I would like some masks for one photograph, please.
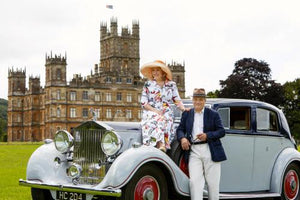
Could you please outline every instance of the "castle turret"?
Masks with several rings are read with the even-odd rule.
[[[101,38],[103,38],[107,36],[107,27],[106,23],[102,22],[101,21],[100,28],[100,32]]]
[[[25,95],[26,87],[25,81],[26,83],[26,70],[18,69],[15,71],[13,68],[8,70],[8,96],[12,96],[12,95],[16,96],[21,95]]]
[[[40,94],[40,79],[41,78],[37,77],[30,76],[29,79],[29,94]]]
[[[123,27],[122,30],[121,35],[124,37],[129,36],[130,33],[129,32],[128,27]]]
[[[110,29],[111,33],[111,35],[116,36],[118,35],[117,30],[118,29],[117,20],[116,18],[112,18],[111,21]]]
[[[138,37],[139,39],[139,22],[136,20],[135,19],[132,23],[132,36],[134,37]]]
[[[174,81],[177,83],[178,90],[181,97],[181,98],[185,98],[185,65],[184,61],[183,64],[172,61],[170,65],[169,63],[168,66],[172,72],[173,80]]]
[[[50,86],[66,86],[67,82],[66,81],[66,64],[67,66],[66,59],[66,54],[65,57],[54,55],[56,56],[52,57],[52,51],[49,57],[46,53],[46,65],[45,63],[46,71],[46,82],[45,86],[47,87]]]

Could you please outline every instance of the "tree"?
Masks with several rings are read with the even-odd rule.
[[[287,82],[283,85],[285,96],[285,101],[283,105],[283,113],[284,111],[286,117],[289,124],[290,130],[292,134],[295,138],[299,140],[300,138],[300,78],[299,78],[292,82]]]
[[[4,99],[1,99],[0,97],[0,142],[3,138],[4,140],[6,135],[7,129],[7,109],[8,101]]]
[[[220,80],[221,89],[218,97],[227,98],[237,98],[259,100],[264,101],[272,104],[276,106],[281,105],[284,99],[283,87],[278,83],[271,79],[271,70],[266,62],[262,61],[258,61],[252,58],[243,58],[235,63],[235,67],[231,75],[225,80]]]

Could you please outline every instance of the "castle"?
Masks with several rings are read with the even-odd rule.
[[[26,88],[26,70],[13,68],[8,70],[8,141],[41,141],[47,138],[53,138],[57,130],[64,129],[72,132],[72,129],[87,120],[94,118],[103,121],[140,121],[142,112],[140,104],[141,93],[145,80],[139,74],[140,59],[139,44],[140,39],[139,28],[139,23],[133,20],[132,27],[132,32],[126,27],[121,29],[121,34],[118,34],[118,28],[117,19],[112,18],[110,22],[110,31],[105,23],[101,23],[100,28],[100,63],[95,65],[91,75],[84,77],[78,74],[74,74],[71,81],[67,82],[66,73],[67,60],[66,56],[46,54],[45,63],[46,78],[45,79],[45,87],[41,87],[40,78],[31,76],[29,78],[28,88]],[[173,74],[173,79],[177,84],[181,98],[185,96],[185,65],[172,62],[169,66]]]

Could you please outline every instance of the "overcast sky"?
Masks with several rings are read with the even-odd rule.
[[[83,76],[89,75],[95,64],[99,63],[100,57],[100,22],[106,22],[109,28],[111,17],[117,17],[119,30],[121,33],[121,27],[127,26],[131,29],[133,20],[138,20],[140,25],[140,65],[155,60],[160,59],[169,63],[173,61],[180,63],[185,62],[186,70],[186,95],[190,95],[194,87],[203,87],[210,91],[220,89],[219,80],[225,80],[232,72],[236,61],[243,58],[253,58],[267,62],[271,69],[273,79],[282,84],[300,77],[300,2],[296,0],[277,1],[272,0],[168,0],[49,0],[2,0],[0,10],[0,98],[7,99],[8,87],[8,69],[13,68],[26,69],[27,78],[26,85],[30,75],[41,77],[41,85],[45,86],[45,54],[67,54],[67,78],[69,82],[75,73],[79,73]],[[113,5],[113,9],[106,9],[107,4]]]

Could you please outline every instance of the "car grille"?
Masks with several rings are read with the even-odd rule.
[[[82,168],[82,172],[78,182],[81,184],[97,184],[101,182],[105,175],[105,165],[99,165],[99,163],[104,163],[105,159],[105,155],[101,148],[101,140],[102,136],[106,131],[106,129],[91,130],[85,129],[75,130],[74,143],[73,162],[80,165]]]

